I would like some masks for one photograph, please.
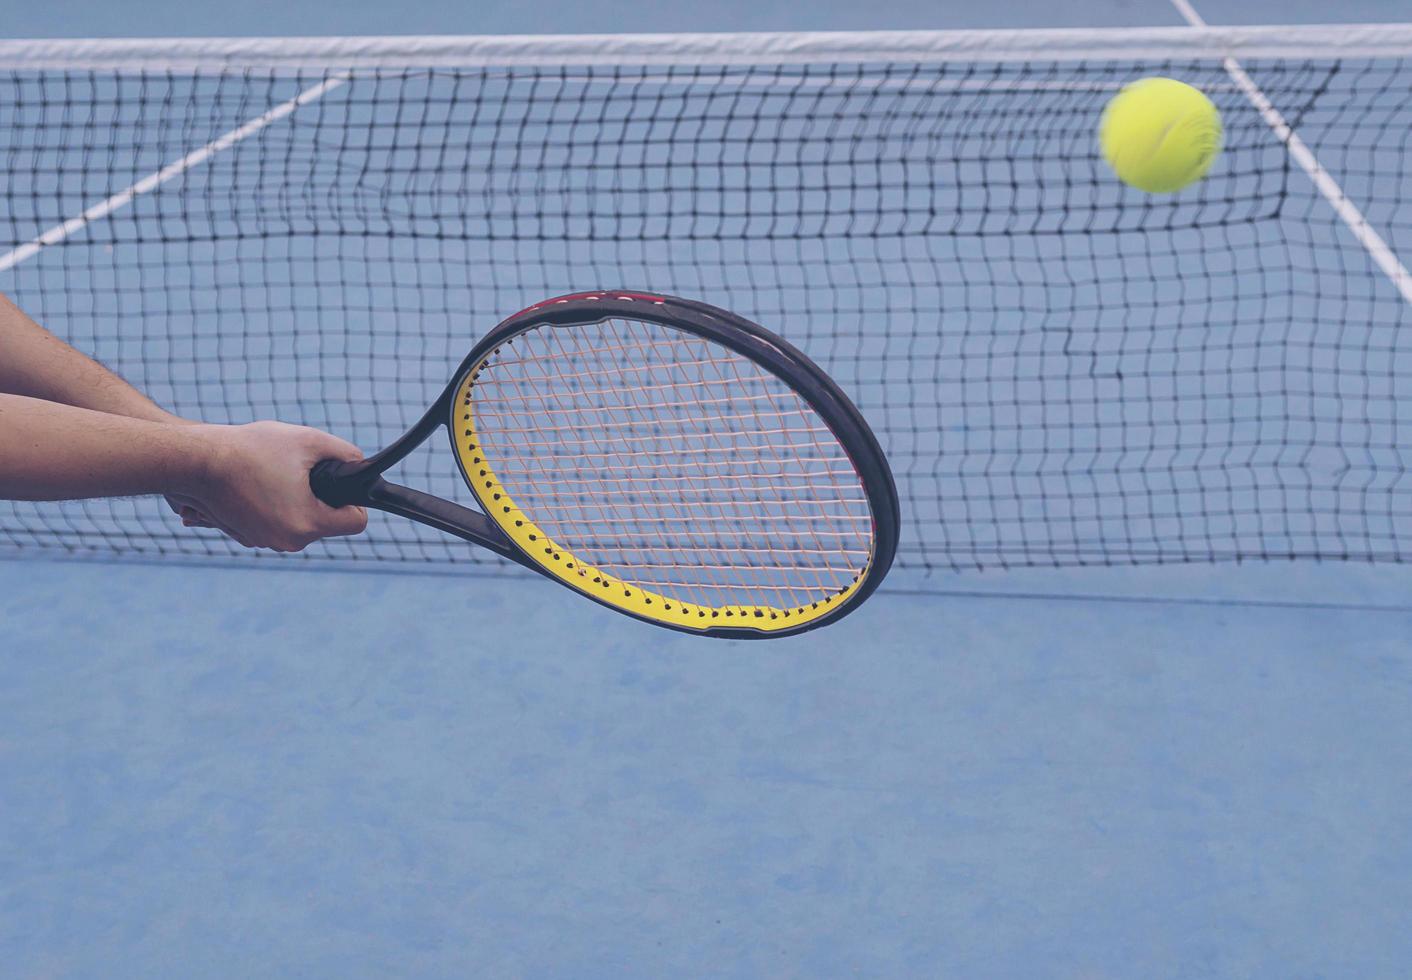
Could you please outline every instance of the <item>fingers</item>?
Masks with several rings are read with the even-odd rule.
[[[197,497],[176,497],[169,501],[188,527],[214,527],[245,547],[267,548],[280,552],[298,552],[322,538],[360,534],[367,528],[368,516],[363,507],[330,508],[314,496],[309,485],[309,468],[321,460],[360,461],[364,454],[352,443],[315,429],[275,422],[259,422],[241,426],[212,428],[209,437],[220,451],[212,453],[217,464]]]
[[[249,540],[231,528],[198,515],[184,513],[182,519],[184,526],[217,530],[229,538],[248,548],[252,546]]]
[[[181,519],[183,526],[190,528],[216,529],[244,547],[252,547],[247,538],[209,516],[197,507],[196,502],[191,498],[180,495],[167,495],[166,500],[167,504]]]
[[[360,448],[332,434],[316,430],[311,430],[314,434],[313,444],[320,460],[331,459],[346,462],[355,462],[360,461],[365,457]]]
[[[203,524],[197,526],[202,526],[217,530],[229,538],[235,541],[243,547],[251,548],[252,544],[248,538],[234,529],[224,524],[211,519],[210,523]]]
[[[210,517],[200,510],[192,499],[176,495],[169,495],[165,498],[169,507],[181,520],[185,527],[202,527],[211,528],[216,526],[212,521]]]
[[[324,532],[324,536],[347,536],[360,534],[366,529],[368,522],[367,510],[363,507],[350,505],[335,509],[331,509],[332,519]]]
[[[203,515],[189,508],[183,508],[181,515],[183,525],[187,527],[193,527],[214,528],[216,525]]]
[[[317,537],[346,536],[361,534],[367,528],[368,518],[366,509],[360,506],[346,506],[338,508],[331,508],[319,502],[323,512]],[[365,457],[362,451],[355,445],[328,433],[318,431],[316,435],[315,444],[319,459],[333,459],[344,462],[359,462]]]
[[[187,496],[176,494],[168,494],[164,498],[169,508],[179,516],[184,516],[185,512],[191,511],[204,516],[199,501]]]
[[[197,514],[189,516],[183,514],[183,524],[188,527],[195,527],[218,530],[244,547],[251,547],[249,541],[231,528]]]

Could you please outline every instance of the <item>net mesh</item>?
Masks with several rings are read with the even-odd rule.
[[[931,569],[1306,558],[1406,561],[1412,554],[1412,341],[1408,306],[1213,57],[1193,57],[1034,61],[380,68],[31,69],[0,71],[0,244],[0,285],[37,319],[182,414],[222,422],[274,417],[325,427],[373,450],[414,423],[472,343],[504,315],[554,294],[625,286],[700,298],[779,331],[831,373],[864,411],[889,457],[903,503],[898,566]],[[1396,252],[1412,253],[1412,61],[1329,57],[1245,58],[1245,68]],[[1160,73],[1206,90],[1225,116],[1227,148],[1207,180],[1173,197],[1147,197],[1114,181],[1097,154],[1094,135],[1104,102],[1127,80]],[[0,505],[0,549],[247,558],[213,533],[183,529],[153,500]],[[404,521],[376,517],[366,537],[318,544],[305,557],[416,564],[498,561],[458,541]],[[281,106],[287,109],[167,180],[17,260],[16,249]],[[395,478],[446,497],[469,499],[443,447],[409,458]]]
[[[703,339],[651,323],[620,318],[578,327],[538,327],[518,335],[489,356],[476,375],[465,414],[475,427],[461,435],[483,454],[500,490],[552,540],[543,545],[551,555],[567,550],[584,576],[584,562],[618,580],[697,607],[766,606],[785,609],[807,606],[847,589],[864,572],[873,550],[873,522],[864,488],[847,454],[822,418],[789,386],[747,358]],[[480,496],[492,509],[502,503]]]

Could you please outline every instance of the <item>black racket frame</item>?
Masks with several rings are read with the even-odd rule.
[[[386,448],[358,463],[323,461],[314,467],[309,478],[314,495],[331,506],[360,505],[404,517],[479,545],[619,612],[661,626],[693,634],[742,639],[771,638],[800,633],[838,620],[866,600],[883,580],[895,556],[901,524],[899,499],[886,457],[864,417],[840,387],[807,356],[774,333],[742,317],[700,302],[635,290],[608,290],[573,294],[544,301],[506,318],[472,348],[445,389],[414,426]],[[467,373],[510,338],[539,326],[582,326],[614,318],[632,319],[677,329],[722,345],[761,366],[797,392],[821,416],[849,456],[863,485],[874,520],[874,551],[862,585],[829,614],[792,629],[767,632],[737,626],[690,627],[637,616],[559,579],[526,554],[484,513],[448,500],[385,480],[382,474],[420,446],[439,427],[445,426],[460,468],[453,430],[454,401]]]

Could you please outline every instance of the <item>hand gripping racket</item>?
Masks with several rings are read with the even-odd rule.
[[[319,462],[310,474],[314,494],[332,506],[357,504],[400,515],[476,543],[623,613],[654,624],[704,635],[743,638],[786,636],[834,621],[858,606],[880,583],[893,561],[900,524],[898,496],[885,457],[860,412],[821,368],[780,338],[745,319],[701,303],[633,292],[592,292],[550,299],[507,318],[473,348],[443,393],[411,430],[379,453],[359,463]],[[461,472],[483,513],[382,479],[381,475],[445,425]]]

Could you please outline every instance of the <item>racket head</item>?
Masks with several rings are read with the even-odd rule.
[[[707,304],[640,291],[581,292],[544,301],[508,317],[475,346],[447,389],[448,432],[461,473],[483,510],[536,570],[602,604],[655,625],[701,635],[735,638],[782,637],[815,628],[847,615],[875,591],[892,565],[901,522],[897,492],[885,456],[862,415],[836,383],[804,354],[761,326]]]

